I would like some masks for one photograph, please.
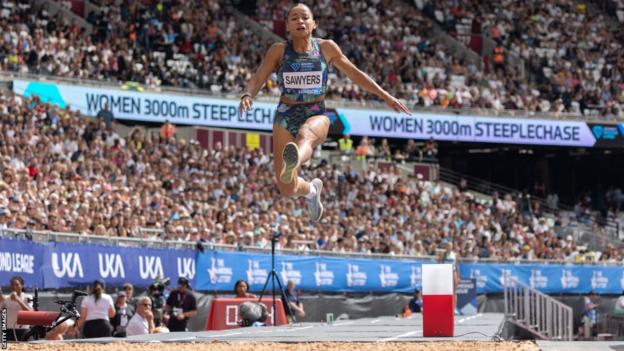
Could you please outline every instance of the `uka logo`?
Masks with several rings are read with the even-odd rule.
[[[164,277],[164,273],[161,258],[157,256],[145,256],[139,255],[139,263],[140,273],[141,279],[148,280],[152,280],[160,277]]]
[[[103,278],[125,278],[125,271],[124,267],[123,262],[119,254],[106,254],[98,253],[98,259],[100,276]]]
[[[195,275],[195,261],[193,258],[185,257],[178,257],[177,259],[177,263],[178,273],[179,277],[184,277],[190,280],[194,279]]]
[[[67,253],[52,253],[51,257],[52,261],[53,272],[57,278],[74,278],[78,277],[80,278],[84,278],[84,273],[82,264],[79,253],[69,252]],[[59,255],[60,257],[60,263],[59,260]]]

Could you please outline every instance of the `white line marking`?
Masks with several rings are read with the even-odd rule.
[[[236,335],[243,334],[242,332],[237,332],[233,333],[223,334],[215,335],[203,336],[200,338],[211,338],[224,337]]]
[[[483,314],[480,313],[478,314],[476,314],[476,315],[464,318],[458,320],[458,323],[462,323],[466,321],[474,319],[479,317]]]
[[[304,327],[299,327],[285,330],[287,331],[287,332],[303,330],[311,328],[313,328],[313,326],[302,326]]]
[[[171,339],[164,340],[164,341],[169,342],[178,342],[188,340],[194,340],[197,338],[194,336],[192,337],[186,337]]]
[[[377,323],[381,320],[380,319],[376,319],[374,320],[373,320],[369,323],[373,324]]]
[[[469,320],[481,317],[482,315],[483,314],[479,313],[469,317],[463,318],[457,321],[457,323],[464,323],[465,321],[469,321]]]
[[[419,333],[418,331],[410,331],[412,332],[407,332],[393,337],[378,339],[377,342],[387,342],[396,340],[402,338],[406,337]]]
[[[333,323],[332,326],[340,326],[349,325],[354,323],[352,320],[351,322],[337,323]]]

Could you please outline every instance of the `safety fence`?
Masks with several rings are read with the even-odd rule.
[[[542,339],[566,341],[570,341],[574,338],[573,329],[573,309],[551,297],[521,282],[514,278],[511,278],[512,281],[505,287],[504,292],[505,315],[509,320],[533,333]]]

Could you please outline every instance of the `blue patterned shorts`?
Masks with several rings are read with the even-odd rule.
[[[323,101],[306,104],[287,105],[281,102],[278,105],[275,118],[274,123],[282,127],[287,130],[296,138],[300,128],[310,117],[325,114],[325,105],[324,101]]]

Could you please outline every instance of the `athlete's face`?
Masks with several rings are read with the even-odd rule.
[[[306,6],[296,6],[290,10],[288,17],[287,29],[291,36],[305,38],[303,37],[311,36],[313,31],[316,27],[316,25],[311,12]]]

